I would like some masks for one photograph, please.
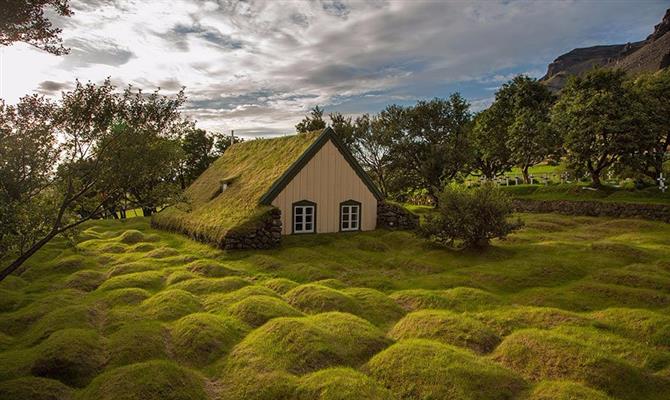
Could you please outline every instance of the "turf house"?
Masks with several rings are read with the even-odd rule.
[[[331,128],[320,131],[278,138],[252,140],[235,144],[196,180],[186,191],[186,203],[167,209],[153,217],[153,224],[160,228],[182,232],[198,240],[229,249],[272,247],[280,243],[281,235],[362,231],[374,230],[378,224],[378,208],[383,209],[386,216],[393,207],[382,203],[382,194]],[[384,217],[381,223],[386,226],[395,224]]]

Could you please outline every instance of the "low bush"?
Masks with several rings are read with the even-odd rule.
[[[470,189],[463,186],[455,185],[448,186],[438,196],[438,215],[427,215],[424,222],[419,231],[424,236],[450,246],[467,248],[472,247],[484,247],[489,245],[491,239],[498,238],[504,238],[509,234],[520,228],[522,224],[520,220],[513,223],[508,220],[513,211],[511,200],[507,195],[492,183],[487,183],[478,187]]]
[[[433,341],[418,339],[412,339],[399,342],[376,355],[363,367],[369,374],[402,399],[444,399],[448,398],[461,399],[514,399],[525,387],[524,381],[513,373],[476,356],[468,351]]]

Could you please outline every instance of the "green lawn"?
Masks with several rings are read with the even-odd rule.
[[[516,198],[539,200],[562,200],[585,201],[596,201],[626,203],[642,203],[663,204],[670,205],[670,190],[663,193],[656,187],[651,187],[641,190],[627,189],[623,189],[610,186],[605,186],[597,191],[585,184],[558,184],[556,185],[531,185],[501,186],[502,190]]]
[[[383,231],[286,237],[280,250],[226,253],[177,235],[151,229],[146,218],[92,222],[86,226],[75,249],[62,240],[52,242],[32,259],[23,273],[0,282],[0,399],[112,400],[201,399],[667,399],[670,392],[670,224],[645,221],[535,214],[524,214],[525,228],[485,252],[445,250],[405,232]]]

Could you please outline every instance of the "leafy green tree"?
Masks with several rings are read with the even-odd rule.
[[[297,132],[304,133],[323,129],[326,127],[326,123],[323,119],[323,114],[324,110],[317,105],[311,110],[310,115],[304,117],[302,121],[298,123],[295,127]]]
[[[643,105],[638,96],[626,86],[626,75],[622,70],[596,69],[580,77],[571,78],[565,87],[559,100],[553,108],[553,125],[563,132],[568,160],[571,168],[576,170],[585,169],[591,177],[592,185],[597,188],[601,186],[601,173],[608,168],[619,166],[625,161],[644,153],[649,146],[648,130],[639,128],[645,126],[645,116],[642,109]]]
[[[216,158],[214,151],[214,146],[215,138],[202,129],[194,128],[186,130],[181,139],[181,149],[184,156],[181,163],[179,176],[180,180],[181,188],[184,189],[202,174]]]
[[[496,95],[495,101],[489,109],[488,122],[489,128],[495,129],[489,133],[506,137],[506,147],[509,151],[514,164],[521,169],[525,183],[530,183],[529,168],[557,152],[560,147],[561,139],[559,134],[550,126],[550,111],[555,98],[545,85],[532,78],[520,75],[503,85]],[[501,137],[491,139],[500,144]],[[500,154],[504,154],[505,150],[501,150]]]
[[[470,141],[474,153],[473,160],[473,168],[481,172],[483,176],[490,180],[494,179],[508,171],[515,165],[515,161],[512,155],[512,152],[508,144],[509,140],[507,127],[503,123],[504,119],[495,113],[501,112],[500,107],[495,107],[483,111],[477,114],[472,125],[472,129],[470,135]]]
[[[330,125],[334,130],[337,134],[340,139],[346,144],[351,147],[355,140],[355,122],[352,122],[352,117],[346,117],[338,112],[330,113],[329,116],[331,121]]]
[[[244,140],[240,137],[232,135],[227,135],[220,133],[215,133],[214,136],[215,141],[214,142],[214,150],[213,154],[215,158],[222,156],[229,147],[233,144],[238,143]]]
[[[45,9],[51,8],[56,14],[67,17],[73,15],[67,0],[6,0],[2,2],[0,16],[0,46],[7,46],[17,42],[23,42],[53,54],[60,55],[68,53],[68,49],[64,48],[60,37],[61,29],[54,27],[45,14]]]
[[[389,176],[391,172],[391,160],[390,155],[391,135],[392,131],[384,122],[384,111],[378,116],[371,117],[367,114],[358,117],[353,124],[353,127],[349,145],[353,154],[375,182],[382,193],[386,196],[389,191]]]
[[[106,81],[99,85],[78,82],[73,90],[62,94],[59,103],[52,104],[40,97],[24,97],[16,107],[2,105],[0,110],[0,177],[9,177],[0,184],[0,197],[3,223],[0,227],[0,247],[4,256],[0,261],[5,267],[0,272],[0,280],[11,274],[43,246],[58,235],[66,235],[85,221],[103,216],[105,211],[130,195],[139,206],[151,210],[169,203],[174,192],[165,187],[174,187],[175,165],[180,160],[171,149],[180,149],[173,135],[173,131],[184,124],[177,109],[184,102],[183,92],[175,98],[160,97],[157,92],[147,96],[127,90],[119,95],[110,81]]]
[[[663,171],[663,165],[667,155],[667,150],[670,145],[670,70],[666,69],[652,74],[646,74],[639,77],[632,82],[631,88],[639,98],[642,103],[642,112],[644,113],[646,125],[640,129],[647,129],[646,137],[651,141],[648,148],[627,161],[633,168],[655,180]]]
[[[436,241],[453,247],[470,248],[474,247],[481,248],[489,245],[491,239],[504,237],[523,226],[521,221],[513,222],[508,221],[512,213],[512,207],[510,198],[491,182],[487,182],[483,185],[472,189],[455,184],[448,185],[439,195],[440,199],[437,216],[428,216],[420,231],[423,235]]]
[[[437,206],[439,200],[438,195],[444,185],[454,179],[458,175],[467,173],[466,169],[471,160],[471,151],[468,139],[467,129],[471,119],[468,102],[456,92],[447,99],[441,99],[437,98],[430,101],[419,101],[415,106],[399,112],[400,116],[401,126],[394,135],[391,151],[391,156],[394,164],[398,168],[403,169],[414,178],[411,184],[414,188],[426,189]]]

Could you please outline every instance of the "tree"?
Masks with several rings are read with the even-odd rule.
[[[428,216],[420,231],[425,236],[443,244],[455,247],[470,248],[474,247],[481,248],[489,245],[491,239],[505,237],[522,226],[521,221],[513,222],[508,221],[512,213],[511,199],[491,182],[487,182],[483,185],[472,189],[460,185],[452,184],[448,186],[439,195],[440,199],[437,216]]]
[[[536,80],[520,74],[504,85],[496,94],[496,99],[488,111],[488,125],[496,131],[490,132],[507,138],[506,145],[515,164],[521,168],[525,184],[530,182],[528,170],[532,166],[542,161],[555,152],[560,148],[560,135],[550,127],[550,110],[555,98],[546,86]],[[497,137],[494,141],[499,141],[501,137]]]
[[[193,129],[187,129],[181,140],[181,149],[184,155],[180,169],[180,183],[183,190],[203,173],[216,158],[216,156],[213,151],[214,141],[215,137],[208,135],[204,129],[191,128]]]
[[[470,147],[468,141],[467,128],[471,118],[468,103],[456,92],[447,99],[434,99],[430,101],[420,101],[412,107],[400,112],[401,127],[394,135],[391,151],[391,157],[396,165],[414,176],[413,186],[417,188],[426,189],[436,205],[439,199],[437,195],[445,184],[466,170],[471,158]]]
[[[626,161],[635,169],[655,180],[663,171],[663,165],[670,143],[670,70],[666,69],[652,74],[646,74],[639,77],[632,82],[631,87],[642,103],[642,110],[644,114],[646,125],[638,128],[647,130],[646,136],[651,142],[646,150]]]
[[[480,171],[485,178],[492,180],[508,171],[515,165],[515,161],[512,156],[512,152],[508,144],[509,139],[508,135],[507,128],[503,123],[504,119],[497,114],[501,111],[499,107],[495,107],[480,112],[474,119],[470,135],[470,142],[474,152],[473,161],[473,168]]]
[[[351,147],[355,140],[355,123],[353,123],[351,117],[346,117],[338,112],[330,113],[329,115],[331,122],[330,126],[334,129],[338,136],[347,146]]]
[[[4,0],[2,6],[2,13],[0,13],[0,46],[7,46],[17,42],[24,42],[53,54],[58,55],[66,54],[70,51],[62,46],[61,29],[53,26],[51,21],[45,15],[45,9],[48,7],[52,9],[59,15],[67,17],[73,15],[67,0]]]
[[[302,121],[298,123],[295,127],[297,132],[304,133],[323,129],[327,126],[323,118],[323,109],[317,105],[311,110],[310,115],[304,117]]]
[[[355,119],[349,144],[353,154],[364,168],[370,175],[377,185],[382,193],[386,196],[389,192],[388,181],[388,176],[391,168],[390,147],[390,143],[392,131],[384,119],[385,115],[383,111],[379,116],[370,117],[367,113]]]
[[[217,133],[213,135],[215,139],[214,146],[214,150],[213,155],[217,158],[223,155],[228,148],[233,144],[238,143],[243,141],[243,139],[237,136],[231,135],[226,135],[221,133]]]
[[[77,82],[73,90],[62,94],[58,104],[52,104],[40,97],[24,97],[16,107],[0,107],[0,176],[10,178],[0,183],[2,218],[9,223],[0,225],[0,245],[9,263],[0,273],[0,281],[12,273],[42,247],[56,236],[66,234],[84,222],[102,216],[106,209],[112,207],[130,194],[140,206],[150,208],[170,204],[172,192],[167,193],[163,190],[174,178],[174,164],[179,158],[153,156],[165,153],[167,144],[174,143],[172,131],[183,123],[177,110],[184,100],[183,93],[172,99],[161,96],[156,92],[148,96],[128,90],[119,96],[110,80],[98,84]],[[136,147],[138,141],[145,146]]]
[[[569,165],[574,170],[584,169],[589,173],[593,186],[597,188],[601,187],[601,173],[607,168],[621,164],[623,161],[644,153],[649,144],[648,130],[638,128],[645,125],[642,103],[632,90],[627,87],[625,74],[622,70],[596,69],[580,77],[570,78],[559,100],[553,108],[552,119],[554,126],[563,132]]]

